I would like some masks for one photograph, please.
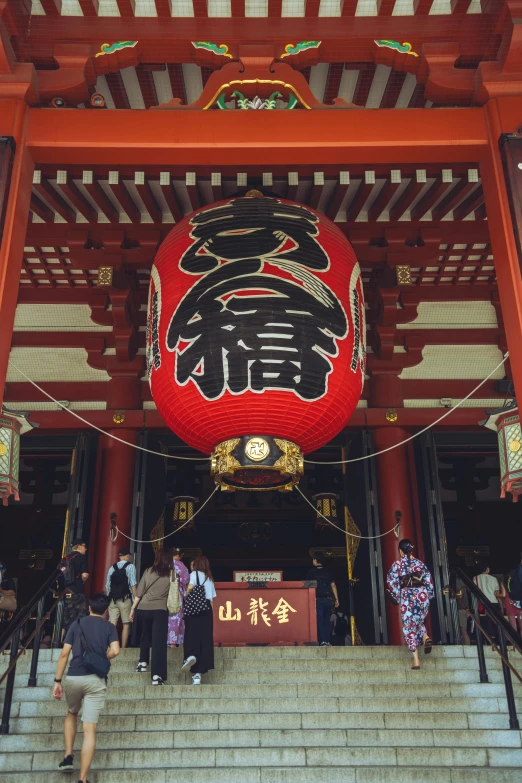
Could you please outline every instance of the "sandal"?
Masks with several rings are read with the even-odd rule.
[[[425,642],[424,645],[424,653],[427,655],[431,653],[432,651],[433,641],[428,637]]]
[[[413,670],[420,670],[420,665],[412,665],[411,668]]]

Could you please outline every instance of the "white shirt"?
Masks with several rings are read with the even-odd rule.
[[[497,604],[497,598],[494,593],[495,590],[499,592],[500,588],[498,580],[494,577],[488,574],[481,574],[476,577],[476,584],[490,602],[494,604]]]
[[[197,572],[199,579],[199,584],[204,586],[205,590],[205,595],[207,600],[211,600],[217,596],[215,588],[214,582],[206,577],[204,573],[199,571]],[[195,586],[197,585],[196,572],[192,571],[190,575],[189,583]]]

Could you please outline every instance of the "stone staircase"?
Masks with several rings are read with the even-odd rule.
[[[149,675],[136,674],[137,650],[126,650],[113,662],[107,706],[99,727],[97,750],[90,783],[167,783],[178,778],[195,783],[451,783],[522,783],[522,732],[510,730],[499,656],[486,649],[490,684],[479,684],[476,648],[435,647],[430,657],[423,657],[421,672],[410,670],[410,656],[404,648],[381,647],[335,648],[306,647],[216,648],[216,668],[199,687],[189,684],[191,675],[180,673],[181,650],[169,650],[169,685],[158,689],[150,686]],[[64,704],[53,701],[50,693],[58,651],[42,651],[37,688],[26,688],[30,657],[25,655],[18,668],[9,736],[0,736],[0,782],[25,783],[32,780],[63,781],[65,775],[54,770],[62,757]],[[522,721],[522,686],[516,682],[515,687]],[[74,771],[67,780],[77,782]],[[79,755],[76,751],[75,766],[79,767]]]

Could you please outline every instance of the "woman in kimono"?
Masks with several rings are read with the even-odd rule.
[[[395,601],[400,607],[404,636],[409,649],[413,655],[412,669],[420,669],[420,662],[417,649],[424,644],[425,653],[430,654],[432,647],[432,641],[429,637],[424,623],[429,607],[429,603],[434,595],[433,580],[427,566],[421,561],[413,557],[413,544],[407,539],[402,539],[399,544],[399,551],[400,559],[394,562],[388,574],[387,581],[388,590]]]
[[[174,569],[177,575],[179,582],[179,588],[181,599],[181,607],[178,613],[169,617],[168,626],[168,634],[167,643],[169,647],[176,647],[184,642],[184,636],[185,626],[183,608],[183,604],[189,579],[189,571],[182,561],[183,554],[180,549],[172,549]]]

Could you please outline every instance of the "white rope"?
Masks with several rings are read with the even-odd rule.
[[[364,536],[351,533],[345,530],[332,522],[318,510],[308,498],[304,494],[297,485],[295,487],[304,499],[314,510],[321,517],[333,527],[339,530],[347,536],[354,538],[365,540],[370,540],[382,538],[394,531],[398,539],[400,524],[398,521],[394,527],[384,533],[373,536]]]
[[[127,535],[116,526],[115,525],[115,530],[130,541],[137,543],[155,543],[162,541],[180,531],[184,527],[189,524],[206,505],[220,487],[216,486],[213,491],[196,512],[183,524],[167,535],[153,540],[149,539],[145,540],[138,540]],[[116,534],[116,538],[110,540],[116,540],[117,536]]]
[[[208,461],[211,457],[199,457],[201,458],[166,454],[131,443],[98,427],[81,416],[56,399],[31,379],[18,367],[10,360],[10,366],[16,370],[30,383],[52,401],[79,420],[93,429],[119,442],[141,451],[168,459],[176,459],[188,461]]]
[[[351,459],[335,461],[317,461],[305,459],[304,462],[311,464],[322,465],[333,465],[353,463],[369,459],[388,452],[404,445],[431,429],[450,415],[466,401],[487,382],[509,357],[509,352],[507,352],[501,362],[490,372],[488,376],[484,379],[465,397],[436,420],[421,430],[413,434],[401,442],[374,453]]]

